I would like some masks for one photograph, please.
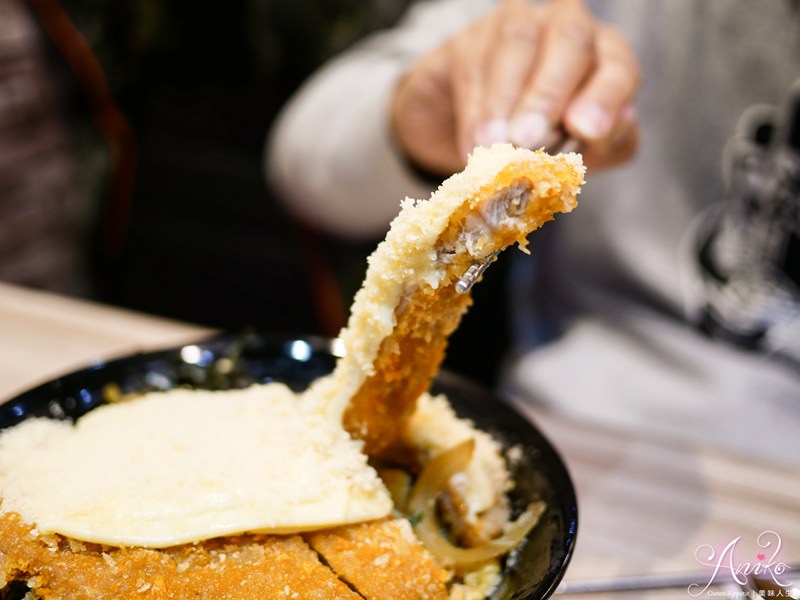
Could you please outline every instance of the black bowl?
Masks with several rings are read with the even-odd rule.
[[[295,390],[302,390],[313,380],[331,371],[336,361],[335,344],[328,339],[309,337],[287,338],[256,332],[222,334],[193,344],[165,350],[133,355],[93,365],[42,384],[0,405],[0,429],[12,426],[33,415],[59,419],[75,419],[105,402],[113,395],[168,389],[181,386],[209,389],[243,388],[255,382],[281,381]],[[514,489],[511,494],[513,506],[518,510],[539,499],[545,500],[548,508],[542,519],[529,535],[524,545],[505,563],[503,583],[492,598],[499,600],[536,600],[549,597],[561,580],[573,552],[577,523],[576,497],[569,474],[559,454],[536,427],[484,388],[451,372],[442,371],[435,381],[431,392],[446,394],[458,414],[471,420],[501,442],[505,448],[518,447],[521,459],[513,464]]]

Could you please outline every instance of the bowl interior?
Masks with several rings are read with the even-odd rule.
[[[193,344],[165,350],[128,356],[91,366],[42,384],[0,405],[0,429],[11,426],[31,416],[39,416],[58,419],[75,419],[105,402],[109,395],[169,389],[180,386],[214,389],[242,388],[257,382],[281,381],[299,392],[313,380],[331,371],[337,361],[331,340],[311,337],[282,337],[256,332],[222,334]],[[529,535],[523,547],[505,563],[503,583],[492,598],[499,600],[547,598],[553,593],[569,563],[575,543],[577,512],[575,493],[568,471],[556,450],[537,428],[486,389],[456,374],[444,371],[437,377],[431,392],[446,394],[458,414],[469,419],[500,441],[506,449],[516,448],[521,459],[513,463],[514,489],[511,494],[512,503],[517,510],[536,500],[543,499],[548,507],[544,517]]]

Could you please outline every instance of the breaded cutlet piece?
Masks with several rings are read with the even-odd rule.
[[[311,546],[335,572],[368,600],[446,600],[448,596],[447,583],[451,574],[436,563],[430,554],[415,536],[407,519],[387,518],[380,520],[305,534],[307,540]]]
[[[474,152],[466,170],[448,179],[428,201],[405,200],[385,240],[371,257],[365,282],[355,299],[347,326],[340,336],[346,351],[331,375],[320,379],[304,393],[311,402],[317,402],[355,437],[364,441],[366,454],[377,457],[396,447],[420,395],[427,390],[441,362],[448,338],[471,302],[469,294],[456,291],[456,283],[469,268],[492,259],[496,253],[517,241],[524,249],[526,235],[560,212],[572,210],[583,179],[583,167],[578,154],[556,156],[500,145]],[[9,581],[24,581],[41,599],[100,600],[197,598],[211,600],[281,598],[315,599],[412,598],[446,598],[448,572],[435,564],[428,553],[413,537],[407,522],[389,520],[300,535],[239,535],[161,549],[121,548],[84,543],[57,535],[43,535],[12,512],[0,513],[0,591]],[[498,487],[491,496],[500,498],[505,490]]]
[[[335,416],[341,415],[344,426],[354,437],[364,440],[366,453],[378,457],[395,444],[421,393],[427,390],[443,359],[448,338],[471,303],[470,294],[457,291],[456,284],[469,268],[492,260],[497,253],[516,242],[525,250],[527,235],[561,212],[570,212],[577,204],[576,197],[583,183],[584,169],[580,154],[551,155],[498,143],[490,148],[475,148],[464,171],[449,177],[427,201],[405,199],[384,240],[369,258],[365,280],[354,298],[347,326],[339,335],[345,350],[332,376],[321,379],[307,393],[317,396]]]
[[[165,549],[115,548],[83,543],[56,535],[39,535],[13,513],[5,513],[0,518],[0,591],[12,580],[24,581],[38,597],[44,600],[60,599],[79,600],[160,600],[164,599],[233,600],[294,599],[301,600],[364,600],[329,569],[299,535],[281,536],[252,535],[223,538]]]

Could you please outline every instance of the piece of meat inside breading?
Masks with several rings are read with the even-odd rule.
[[[364,283],[355,296],[346,328],[339,334],[345,350],[333,374],[311,387],[308,394],[317,394],[353,436],[364,441],[366,453],[373,457],[391,454],[420,394],[428,389],[443,359],[449,337],[470,305],[469,285],[464,286],[463,276],[471,270],[479,271],[495,259],[498,253],[515,243],[525,249],[528,234],[554,218],[555,214],[573,210],[585,173],[579,154],[553,156],[501,143],[488,148],[475,148],[464,171],[447,178],[428,200],[406,200],[382,242],[370,256]]]
[[[447,340],[471,302],[460,281],[463,274],[494,259],[497,252],[516,242],[524,248],[526,235],[560,212],[572,210],[583,181],[583,166],[578,155],[553,156],[499,144],[490,149],[476,149],[466,170],[448,179],[428,201],[406,201],[385,240],[371,257],[365,283],[355,298],[348,325],[339,337],[346,351],[331,375],[319,379],[304,393],[362,443],[366,454],[374,458],[420,454],[402,439],[421,394],[427,390],[443,358]],[[42,600],[206,599],[397,600],[440,600],[465,587],[470,574],[458,581],[422,546],[406,520],[391,518],[296,535],[238,535],[160,549],[99,546],[56,535],[41,535],[14,512],[0,512],[0,592],[11,581],[22,581]],[[508,520],[505,479],[490,484],[489,502],[482,502],[476,486],[465,485],[463,494],[451,492],[449,507],[455,522],[463,521],[482,543]],[[471,477],[467,483],[493,480],[489,477]],[[488,449],[492,459],[502,460],[497,450]],[[468,520],[477,507],[478,520]],[[479,470],[493,472],[494,465]]]

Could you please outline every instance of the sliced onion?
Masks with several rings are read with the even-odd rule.
[[[436,515],[434,503],[429,504],[424,512],[421,520],[416,529],[418,537],[435,558],[443,564],[449,564],[457,568],[464,567],[502,556],[508,553],[520,544],[536,524],[543,513],[546,505],[542,502],[534,502],[514,521],[509,523],[503,535],[490,541],[483,545],[471,548],[465,548],[457,546],[442,536]]]
[[[507,525],[503,534],[481,546],[466,548],[455,545],[442,534],[442,529],[436,514],[436,498],[447,489],[447,483],[454,474],[464,470],[469,465],[474,448],[474,440],[470,439],[441,453],[428,462],[419,477],[411,493],[408,505],[409,513],[415,518],[420,518],[415,528],[418,537],[435,558],[444,564],[458,568],[472,565],[502,556],[518,546],[536,524],[545,510],[544,502],[531,503],[517,519]]]
[[[438,454],[425,464],[412,489],[408,501],[408,510],[411,515],[422,515],[428,503],[434,502],[440,493],[446,491],[449,480],[453,475],[466,469],[471,461],[475,444],[474,439],[471,438]]]

